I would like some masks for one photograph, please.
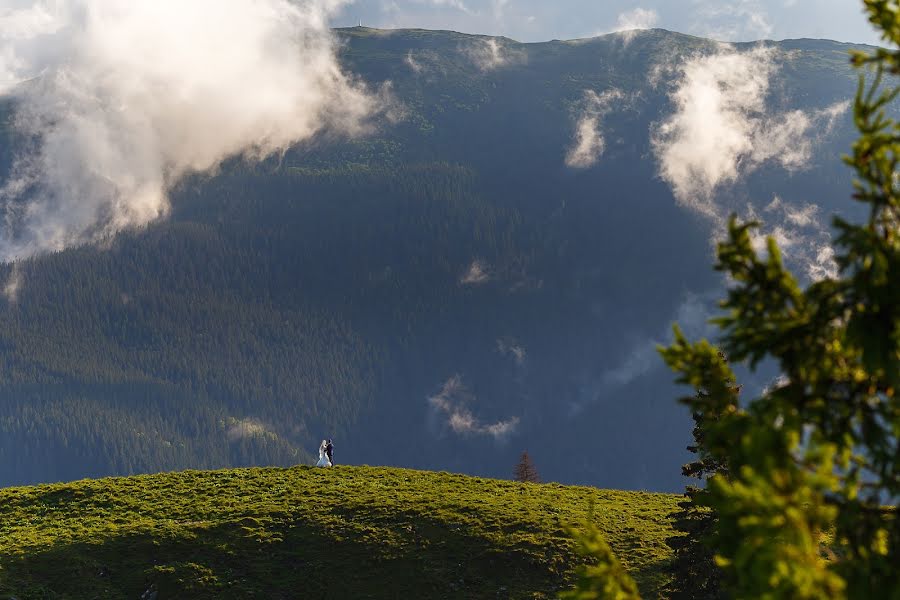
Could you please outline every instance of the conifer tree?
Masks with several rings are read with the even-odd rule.
[[[717,600],[726,597],[721,590],[721,572],[714,560],[714,552],[709,545],[718,520],[715,511],[704,504],[705,487],[688,486],[685,492],[685,500],[679,503],[680,510],[671,515],[673,527],[679,534],[666,540],[674,555],[671,567],[672,579],[668,592],[672,600]],[[712,475],[728,476],[726,457],[705,446],[705,429],[720,419],[721,414],[694,412],[693,444],[686,448],[697,456],[696,460],[682,466],[682,475],[697,479],[705,483]],[[725,407],[736,407],[740,386],[732,385],[728,390],[731,400]],[[698,390],[697,395],[700,403],[709,404],[703,397],[709,394],[704,390]]]
[[[840,273],[802,288],[783,264],[777,243],[770,238],[764,256],[755,251],[749,232],[756,224],[730,221],[728,239],[719,245],[717,269],[726,273],[733,283],[723,304],[726,315],[716,320],[722,331],[721,344],[731,359],[754,367],[766,358],[777,363],[783,376],[780,383],[745,405],[727,407],[727,390],[735,379],[731,370],[709,341],[689,342],[676,327],[676,341],[662,352],[667,363],[679,374],[679,381],[709,394],[686,399],[695,412],[720,412],[721,419],[706,426],[704,444],[726,458],[729,475],[713,475],[700,502],[717,512],[713,541],[726,590],[736,597],[782,599],[847,599],[900,598],[900,523],[894,506],[900,496],[900,192],[897,175],[900,158],[900,124],[888,114],[900,92],[895,76],[900,72],[900,0],[864,0],[868,16],[890,48],[852,55],[854,64],[875,74],[870,84],[862,74],[854,108],[854,121],[861,134],[847,160],[857,173],[854,198],[868,207],[868,221],[857,225],[836,217],[835,256]]]
[[[593,563],[579,567],[574,588],[560,593],[560,600],[639,600],[640,596],[636,583],[627,573],[606,542],[604,534],[589,520],[581,530],[572,530],[571,532],[578,545],[578,553],[594,558]]]
[[[705,340],[690,343],[676,326],[674,344],[661,350],[664,360],[679,374],[678,381],[706,393],[683,399],[695,413],[720,416],[703,424],[703,446],[724,459],[729,473],[713,475],[696,503],[716,511],[711,536],[725,591],[738,598],[863,600],[900,597],[900,523],[895,506],[900,494],[900,215],[900,123],[888,116],[889,105],[900,95],[896,77],[900,72],[900,0],[863,0],[869,19],[891,48],[853,54],[853,64],[876,74],[870,84],[862,74],[854,107],[854,121],[861,134],[846,161],[857,171],[854,199],[868,205],[868,221],[857,225],[836,217],[835,256],[840,272],[803,289],[783,264],[777,243],[770,237],[762,257],[754,248],[749,231],[757,225],[730,220],[727,240],[719,244],[717,268],[733,282],[722,305],[726,315],[715,321],[722,330],[721,343],[731,360],[757,366],[764,358],[776,361],[783,376],[779,383],[742,407],[732,400],[735,376],[718,349]],[[628,577],[620,573],[611,581],[617,563],[606,548],[594,548],[598,571],[578,584],[586,599],[622,596],[620,587],[605,595],[601,590]]]
[[[514,479],[519,482],[540,483],[540,478],[536,469],[527,451],[524,451],[521,456],[519,461],[514,470]]]

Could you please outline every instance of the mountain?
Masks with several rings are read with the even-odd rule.
[[[258,164],[235,157],[215,173],[191,175],[175,187],[170,218],[95,245],[80,247],[0,266],[6,292],[0,303],[0,486],[182,469],[309,463],[320,439],[334,437],[337,463],[382,464],[508,478],[522,449],[528,449],[545,480],[629,489],[678,490],[690,432],[690,417],[675,401],[679,391],[654,351],[677,319],[693,334],[710,334],[702,321],[713,313],[723,284],[711,268],[713,222],[677,197],[661,173],[652,134],[674,111],[679,62],[723,51],[715,42],[660,30],[535,44],[442,31],[338,29],[340,57],[347,70],[392,101],[391,113],[364,137],[325,136]],[[854,136],[850,114],[835,110],[830,123],[807,117],[854,96],[857,80],[847,58],[849,45],[815,39],[768,43],[777,52],[765,102],[786,120],[762,133],[773,141],[804,117],[813,142],[804,165],[761,159],[719,191],[725,206],[766,216],[783,213],[796,224],[815,218],[820,236],[833,212],[854,218],[849,171],[839,162]],[[605,150],[595,165],[566,166],[582,116],[602,128]],[[0,165],[8,171],[18,140],[7,105]],[[742,375],[750,394],[776,374],[770,364],[760,373]]]
[[[575,568],[582,562],[566,529],[592,519],[647,597],[655,597],[667,579],[663,570],[670,551],[663,541],[671,532],[666,515],[675,508],[677,496],[502,481],[401,469],[350,467],[327,469],[297,467],[286,469],[243,469],[115,478],[0,490],[0,593],[18,598],[137,598],[152,589],[162,598],[287,598],[323,596],[342,598],[554,598],[556,591],[572,587]]]

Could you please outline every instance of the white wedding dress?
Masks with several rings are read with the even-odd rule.
[[[331,467],[332,465],[327,456],[325,452],[326,442],[327,441],[323,440],[320,445],[319,450],[319,459],[316,465],[318,467]]]

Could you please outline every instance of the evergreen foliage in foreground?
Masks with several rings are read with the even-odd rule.
[[[674,529],[680,534],[666,540],[673,552],[672,571],[672,581],[667,594],[673,600],[717,600],[726,597],[721,588],[721,571],[715,563],[713,550],[709,546],[718,521],[715,511],[703,504],[708,493],[705,487],[688,486],[685,493],[685,499],[678,504],[679,510],[672,515]],[[694,412],[693,444],[686,448],[698,458],[682,467],[682,474],[686,477],[698,479],[705,483],[713,475],[728,476],[728,467],[721,450],[707,448],[706,441],[706,430],[721,419],[721,414]],[[737,406],[740,387],[732,384],[727,390],[728,397],[722,405],[729,410]],[[708,402],[706,390],[697,390],[697,402]]]
[[[329,470],[309,467],[196,471],[15,488],[0,489],[0,598],[34,599],[138,598],[154,585],[159,598],[551,598],[572,584],[579,559],[568,531],[570,525],[590,521],[595,532],[621,560],[620,572],[630,574],[647,597],[656,597],[665,586],[670,553],[664,539],[672,534],[668,519],[678,496],[547,484],[536,486],[444,473],[382,468],[339,466]]]
[[[727,314],[715,321],[722,330],[721,345],[731,360],[757,366],[764,358],[778,363],[783,377],[744,408],[736,402],[733,372],[721,352],[706,340],[691,344],[676,326],[676,342],[661,351],[666,363],[679,374],[678,381],[704,393],[682,399],[696,414],[720,416],[704,425],[704,449],[723,460],[729,471],[712,476],[706,492],[693,498],[716,513],[710,541],[723,572],[724,590],[738,598],[797,599],[900,599],[900,520],[895,507],[900,495],[900,191],[896,180],[900,157],[900,123],[887,116],[889,107],[900,93],[895,77],[900,69],[900,0],[863,0],[871,21],[893,49],[853,55],[853,64],[876,74],[869,85],[862,74],[854,108],[855,123],[861,134],[847,160],[857,173],[855,198],[869,209],[868,221],[858,226],[836,216],[835,259],[840,270],[837,278],[827,278],[803,289],[782,262],[778,245],[771,236],[762,256],[754,249],[750,233],[757,223],[729,222],[728,239],[719,244],[717,268],[735,282],[722,306]],[[615,570],[615,557],[601,547],[595,551],[595,575],[579,583],[596,598],[631,597],[608,587],[607,572]]]
[[[676,343],[662,352],[667,363],[680,374],[679,381],[710,393],[687,401],[694,411],[724,415],[707,429],[706,445],[724,456],[730,468],[729,476],[714,476],[702,501],[719,516],[713,541],[727,588],[737,597],[784,599],[900,598],[900,526],[894,505],[900,497],[900,398],[900,194],[896,178],[900,149],[900,125],[885,113],[900,92],[896,79],[884,79],[900,72],[900,3],[896,0],[864,0],[870,19],[893,50],[879,50],[872,55],[854,54],[853,63],[876,73],[869,85],[862,76],[853,114],[861,135],[847,161],[857,173],[855,199],[869,208],[869,221],[858,225],[836,218],[835,252],[841,274],[801,289],[793,275],[784,267],[778,245],[770,237],[766,256],[754,251],[749,231],[756,225],[730,222],[728,239],[719,245],[717,268],[736,282],[722,305],[727,315],[717,320],[728,357],[754,366],[764,359],[777,361],[783,376],[771,389],[742,409],[727,402],[734,376],[721,355],[709,342],[690,343],[676,330]]]
[[[634,581],[627,573],[606,542],[603,533],[590,523],[581,531],[573,530],[573,534],[579,542],[579,553],[597,558],[595,563],[583,566],[579,571],[579,575],[575,588],[560,595],[561,600],[636,600],[640,598],[637,586]]]

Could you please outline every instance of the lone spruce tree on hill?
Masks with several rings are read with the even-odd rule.
[[[514,477],[515,481],[521,482],[540,483],[540,478],[528,452],[524,451],[521,456],[519,461],[514,470]]]

